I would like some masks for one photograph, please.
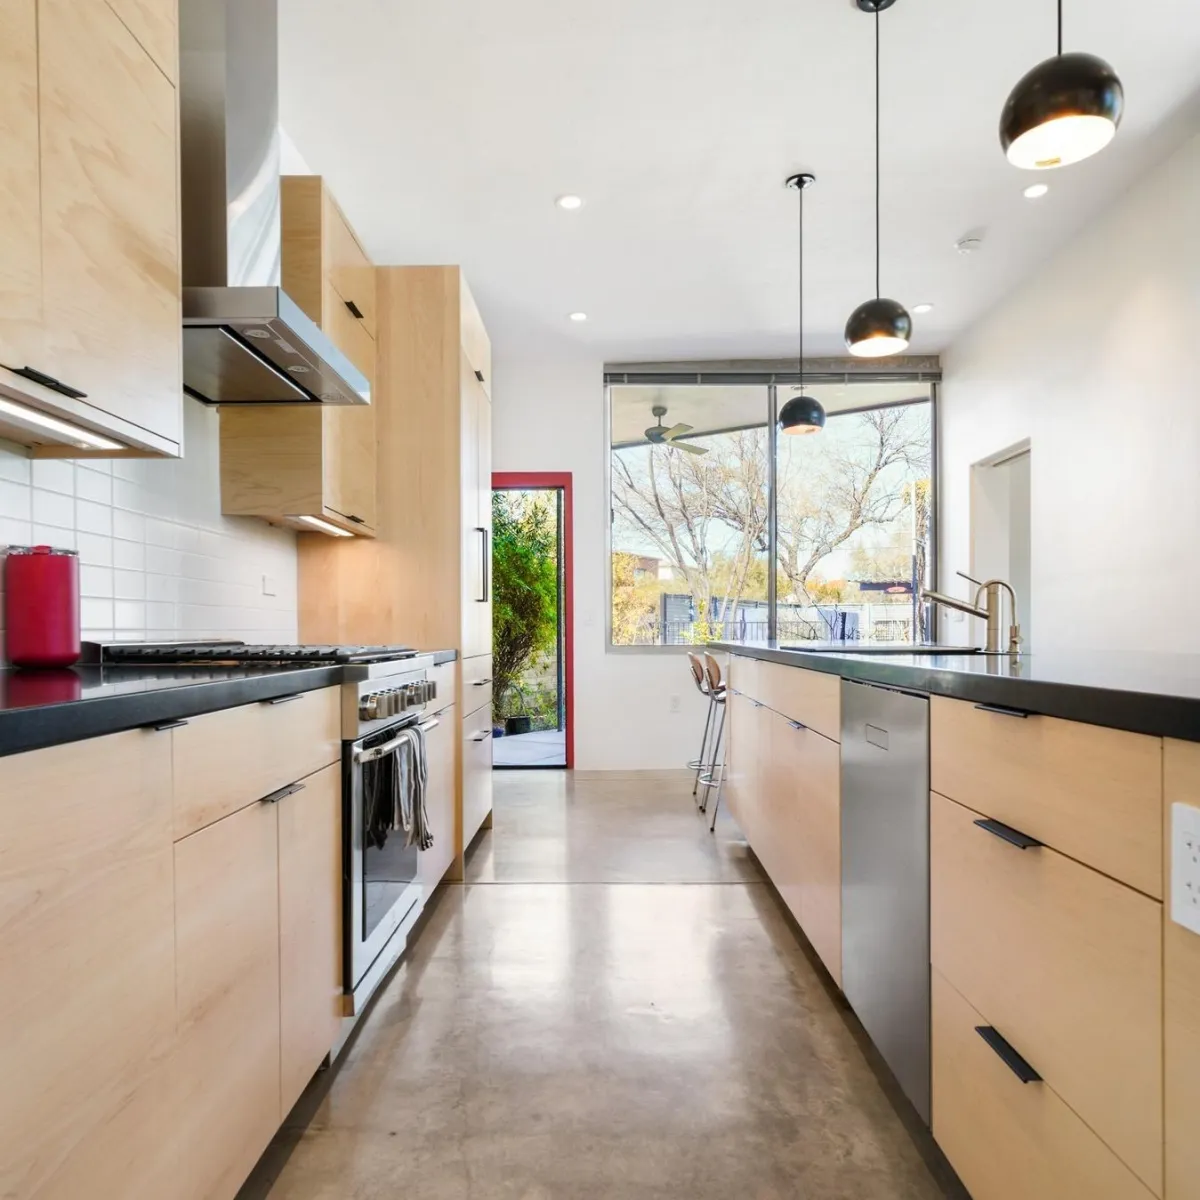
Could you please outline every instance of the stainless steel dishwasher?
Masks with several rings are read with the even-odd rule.
[[[842,976],[845,995],[904,1091],[927,1125],[931,1118],[930,1033],[929,786],[929,698],[895,689],[843,680],[841,688],[842,840]]]

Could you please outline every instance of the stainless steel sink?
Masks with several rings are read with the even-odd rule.
[[[979,647],[930,644],[915,645],[902,643],[849,642],[843,643],[815,642],[811,643],[800,642],[780,644],[780,649],[812,653],[894,655],[971,655],[983,653]]]

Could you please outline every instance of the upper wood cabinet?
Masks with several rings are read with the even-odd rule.
[[[464,279],[460,279],[460,313],[462,344],[470,369],[490,400],[492,391],[492,357],[491,344],[473,295]]]
[[[476,376],[464,348],[461,365],[462,401],[461,489],[463,567],[462,578],[462,653],[465,658],[490,654],[492,650],[492,569],[491,400]]]
[[[254,516],[312,531],[313,526],[300,518],[315,517],[360,536],[373,536],[376,529],[376,414],[372,406],[262,407],[221,409],[221,510],[228,515]],[[376,369],[376,321],[375,270],[320,176],[285,176],[282,181],[282,287],[368,379],[374,392]]]
[[[40,429],[35,420],[9,414],[0,422],[0,434],[46,455],[78,456],[88,434],[103,439],[90,453],[141,452],[179,454],[182,434],[181,313],[177,99],[173,79],[176,61],[175,0],[0,0],[3,69],[0,175],[0,206],[5,221],[0,243],[0,389],[8,399],[69,424],[66,433]],[[29,367],[52,382],[37,382],[17,373]]]

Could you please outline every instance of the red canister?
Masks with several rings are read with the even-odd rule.
[[[12,665],[20,667],[66,667],[78,661],[81,651],[79,580],[77,552],[40,545],[32,547],[9,546],[6,554],[4,589],[5,625],[8,658]]]

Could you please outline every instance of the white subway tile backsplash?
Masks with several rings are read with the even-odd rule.
[[[27,522],[31,520],[31,496],[29,488],[0,478],[0,517]]]
[[[114,507],[113,514],[113,535],[118,538],[145,543],[145,517],[141,514]]]
[[[296,640],[296,535],[247,518],[225,518],[220,512],[216,413],[189,399],[185,401],[185,457],[180,460],[31,460],[20,449],[0,443],[0,545],[45,543],[79,551],[83,634],[89,640],[206,637],[243,637],[269,641]],[[261,575],[270,574],[276,583],[276,596],[261,596]],[[0,664],[4,661],[0,629]]]
[[[111,506],[112,494],[112,481],[111,476],[78,466],[75,477],[75,493],[77,498]]]
[[[114,626],[119,630],[144,630],[146,626],[146,606],[143,601],[129,600],[116,600],[114,607]]]
[[[91,597],[85,597],[80,600],[81,610],[81,623],[85,630],[113,629],[113,600]]]
[[[76,529],[75,501],[73,496],[37,488],[32,490],[32,511],[34,523],[64,529]]]
[[[71,461],[60,459],[33,459],[31,463],[31,482],[33,487],[70,495],[75,495],[75,467]]]
[[[145,545],[140,542],[122,540],[114,537],[112,544],[112,564],[118,568],[141,571],[145,569]]]
[[[136,570],[115,570],[113,574],[113,594],[116,599],[144,600],[146,593],[146,577],[144,572]]]
[[[87,598],[106,598],[111,599],[114,595],[114,578],[112,569],[107,567],[93,566],[80,563],[79,571],[80,591],[81,596]]]
[[[112,510],[110,506],[83,500],[76,500],[76,524],[79,531],[108,536],[112,536]]]

